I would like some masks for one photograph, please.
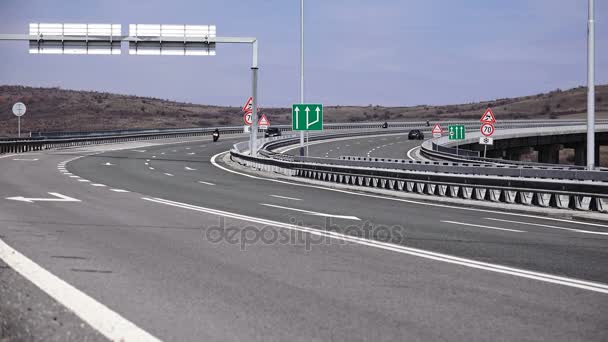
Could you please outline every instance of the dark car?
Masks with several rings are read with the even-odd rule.
[[[416,129],[409,131],[408,138],[410,140],[422,140],[424,139],[424,135],[420,130]]]
[[[274,137],[281,136],[281,132],[279,128],[275,127],[270,127],[266,129],[265,133],[265,137]]]

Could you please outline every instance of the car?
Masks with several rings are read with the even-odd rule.
[[[409,132],[408,137],[409,140],[423,140],[424,138],[424,134],[418,129],[414,129]]]
[[[265,132],[265,137],[274,137],[281,136],[281,131],[279,128],[275,127],[268,127]]]

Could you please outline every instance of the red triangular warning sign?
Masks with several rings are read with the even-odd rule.
[[[437,123],[432,130],[432,133],[435,134],[442,134],[443,132],[443,130],[439,123]]]
[[[491,108],[488,108],[480,120],[481,123],[488,123],[492,124],[496,123],[496,119],[494,114]]]
[[[242,111],[245,113],[251,113],[252,111],[252,106],[253,98],[251,97],[249,97],[245,105],[244,106]]]
[[[270,126],[270,122],[265,114],[263,114],[258,123],[259,126]]]

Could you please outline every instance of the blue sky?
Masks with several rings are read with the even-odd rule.
[[[460,103],[531,94],[560,88],[564,89],[586,84],[586,0],[306,0],[306,97],[309,102],[320,102],[330,105],[404,105]],[[204,0],[192,1],[130,0],[126,1],[46,0],[0,0],[0,33],[27,33],[29,22],[118,23],[123,25],[123,33],[128,32],[128,23],[171,24],[216,24],[219,36],[256,36],[260,42],[260,102],[262,106],[287,106],[299,100],[299,0]],[[28,55],[26,42],[0,42],[0,84],[18,84],[104,91],[157,97],[203,104],[240,105],[250,93],[250,49],[245,46],[218,45],[216,57],[176,57],[128,56],[88,56]],[[608,82],[608,1],[596,0],[597,84]]]

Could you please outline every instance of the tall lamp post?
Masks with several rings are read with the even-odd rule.
[[[304,0],[300,0],[300,11],[301,17],[300,24],[300,51],[301,55],[300,64],[300,103],[304,104]],[[305,155],[305,138],[304,131],[300,131],[300,155],[303,156]]]
[[[587,166],[588,170],[593,170],[595,167],[595,89],[595,44],[594,5],[594,0],[588,0],[588,93],[587,116]]]

